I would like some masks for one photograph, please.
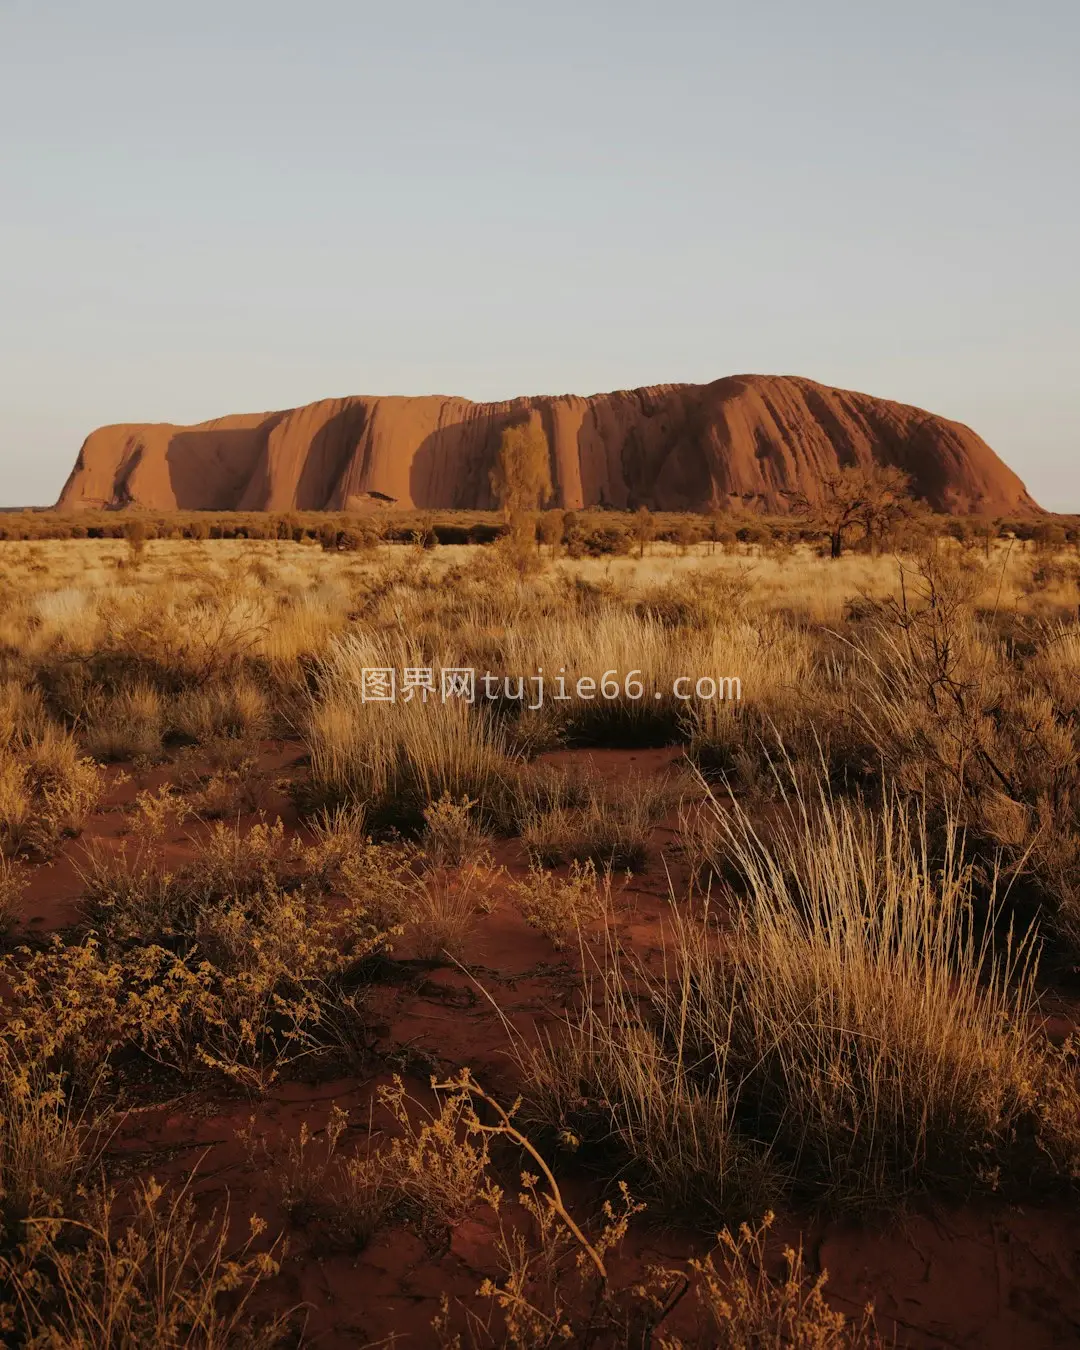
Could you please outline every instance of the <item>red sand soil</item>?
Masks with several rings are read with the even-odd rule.
[[[509,1104],[517,1088],[503,1017],[525,1036],[554,1023],[576,989],[577,958],[555,951],[502,896],[490,913],[479,915],[458,968],[414,961],[406,945],[397,948],[401,979],[375,987],[368,1005],[382,1059],[378,1077],[306,1082],[302,1069],[257,1101],[198,1091],[131,1111],[121,1120],[107,1151],[116,1176],[149,1176],[182,1185],[197,1166],[196,1191],[206,1208],[228,1205],[239,1226],[254,1211],[288,1235],[288,1255],[261,1306],[307,1305],[307,1334],[321,1350],[351,1350],[396,1334],[404,1345],[433,1345],[430,1324],[442,1294],[471,1302],[482,1279],[497,1272],[491,1257],[496,1221],[483,1209],[455,1228],[446,1251],[432,1251],[414,1233],[399,1227],[383,1231],[358,1255],[329,1252],[306,1230],[290,1228],[273,1182],[273,1166],[253,1159],[236,1132],[246,1129],[283,1155],[283,1141],[295,1137],[302,1122],[319,1132],[335,1102],[351,1114],[346,1149],[387,1126],[374,1103],[376,1086],[397,1068],[411,1091],[423,1099],[429,1073],[448,1074],[467,1064],[487,1090]],[[802,1241],[810,1272],[828,1268],[830,1300],[851,1315],[873,1300],[880,1329],[907,1348],[969,1347],[973,1350],[1040,1350],[1080,1343],[1080,1218],[1069,1203],[1016,1206],[990,1200],[968,1205],[924,1205],[903,1217],[872,1223],[781,1215],[776,1239]],[[656,829],[650,865],[616,897],[619,936],[643,955],[656,948],[669,902],[668,872],[677,895],[686,883],[671,821]],[[36,868],[24,918],[36,934],[71,924],[76,916],[78,841],[71,842],[53,864]],[[636,1220],[614,1273],[621,1278],[658,1263],[671,1267],[709,1248],[700,1235],[647,1223],[647,1214]],[[668,773],[677,751],[562,752],[549,758],[563,762],[589,760],[600,775]],[[139,789],[169,780],[166,766],[115,784],[86,830],[87,837],[120,837],[125,827],[123,808]],[[261,760],[267,783],[262,804],[296,827],[273,780],[294,772],[299,744],[267,743]],[[564,1184],[571,1207],[581,1217],[597,1212],[601,1196],[590,1182],[580,1177]],[[192,830],[174,829],[166,848],[179,861],[193,852]],[[520,876],[525,864],[518,844],[500,844],[498,861]],[[667,1328],[671,1334],[691,1335],[689,1299]]]
[[[536,418],[548,438],[556,505],[566,508],[647,504],[663,511],[731,506],[785,513],[796,493],[820,501],[823,477],[848,464],[896,466],[911,475],[916,493],[938,511],[1006,515],[1039,511],[1015,473],[968,427],[913,407],[795,377],[738,375],[701,385],[664,385],[592,396],[526,397],[486,405],[449,397],[354,397],[329,399],[282,412],[229,416],[193,426],[138,424],[105,426],[88,435],[60,497],[59,508],[134,506],[150,509],[317,510],[358,511],[393,503],[402,508],[483,509],[492,506],[489,473],[503,427],[526,418]]]

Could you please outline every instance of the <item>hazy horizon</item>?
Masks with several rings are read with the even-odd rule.
[[[130,0],[105,0],[84,9],[0,0],[0,110],[5,126],[0,223],[0,505],[52,504],[91,429],[113,422],[196,422],[231,413],[278,409],[342,394],[454,394],[480,401],[539,393],[588,393],[749,373],[792,374],[926,408],[974,428],[1050,510],[1080,510],[1080,279],[1075,254],[1080,136],[1080,6],[1054,3],[914,3],[889,16],[849,3],[739,7],[699,3],[460,4],[220,3],[154,13]]]

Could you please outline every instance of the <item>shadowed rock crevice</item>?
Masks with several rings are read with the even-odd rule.
[[[165,453],[170,491],[178,508],[195,509],[238,509],[253,476],[262,468],[268,435],[281,416],[276,415],[251,428],[214,427],[206,429],[174,430]],[[140,480],[136,502],[141,505],[145,483]]]
[[[366,421],[367,409],[363,404],[348,403],[330,417],[313,437],[303,463],[296,492],[296,508],[303,510],[331,509],[342,496],[344,480],[361,439]]]

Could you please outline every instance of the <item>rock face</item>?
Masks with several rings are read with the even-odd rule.
[[[591,396],[540,396],[484,405],[453,397],[346,397],[273,413],[230,416],[190,427],[159,424],[105,426],[87,437],[57,505],[61,508],[111,508],[253,510],[366,510],[391,501],[399,507],[484,509],[493,505],[488,477],[503,426],[538,412],[548,437],[556,504],[570,509],[601,505],[676,510],[743,505],[783,513],[796,493],[819,499],[824,476],[845,465],[877,463],[908,471],[916,493],[938,511],[999,515],[1040,511],[1020,480],[970,428],[913,407],[792,377],[741,375],[702,385],[665,385]]]

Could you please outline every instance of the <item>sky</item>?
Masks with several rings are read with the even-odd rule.
[[[110,421],[194,422],[229,412],[271,410],[339,394],[457,394],[479,399],[704,381],[739,372],[794,374],[922,406],[973,426],[1051,509],[1080,511],[1080,4],[1073,0],[741,0],[303,0],[0,0],[0,505],[53,503],[87,433]]]

